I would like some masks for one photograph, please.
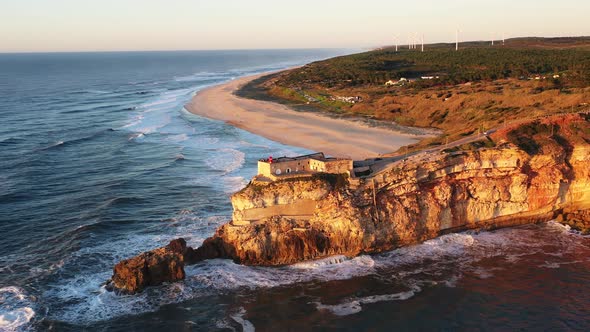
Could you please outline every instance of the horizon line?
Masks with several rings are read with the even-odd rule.
[[[0,51],[0,55],[9,54],[55,54],[78,53],[128,53],[151,52],[205,52],[209,51],[213,52],[218,51],[250,51],[273,50],[343,50],[347,49],[370,50],[374,50],[396,45],[392,43],[379,46],[363,46],[323,47],[282,47],[274,48],[270,47],[256,48],[214,48],[192,49],[171,49],[119,50],[67,50],[45,51]],[[553,39],[558,38],[590,38],[590,35],[580,35],[576,36],[517,36],[505,39],[506,41],[518,39],[531,38]],[[455,44],[455,41],[441,41],[426,43],[423,45]],[[477,40],[470,40],[460,41],[460,43],[489,42],[492,39],[481,39]],[[409,44],[405,43],[398,45],[403,46]],[[493,40],[502,40],[502,38],[497,38]]]

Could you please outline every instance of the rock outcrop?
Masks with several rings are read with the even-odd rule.
[[[112,278],[107,284],[107,289],[120,291],[121,292],[131,294],[142,291],[146,287],[184,279],[185,275],[184,268],[185,261],[184,257],[187,252],[186,241],[183,239],[172,240],[168,246],[143,253],[135,257],[119,262],[114,268],[114,273]]]
[[[590,117],[586,113],[543,119],[500,130],[492,138],[497,147],[433,155],[421,160],[398,164],[368,178],[347,180],[338,175],[322,175],[309,178],[274,182],[266,186],[254,183],[232,196],[233,221],[220,227],[212,238],[206,240],[200,249],[204,258],[229,258],[241,264],[258,265],[281,265],[338,254],[350,256],[384,251],[424,241],[446,233],[474,229],[490,229],[551,220],[561,215],[562,221],[578,228],[589,225],[590,195]]]
[[[319,174],[311,177],[278,181],[265,185],[253,182],[232,197],[234,212],[232,222],[223,225],[196,250],[182,246],[174,251],[162,248],[118,264],[113,277],[113,285],[120,290],[139,289],[158,282],[178,279],[185,275],[174,267],[211,258],[228,258],[242,264],[257,265],[282,265],[334,255],[354,256],[365,253],[376,253],[427,240],[446,233],[472,229],[489,229],[556,219],[581,229],[590,224],[590,116],[584,113],[540,120],[500,130],[491,137],[496,147],[425,156],[421,159],[395,164],[367,178],[348,179],[341,175]],[[153,272],[148,266],[155,266],[167,273]],[[162,263],[160,257],[165,257],[172,264]]]

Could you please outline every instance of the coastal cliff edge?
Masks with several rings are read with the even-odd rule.
[[[590,115],[579,113],[533,120],[513,127],[499,129],[486,139],[493,142],[493,147],[444,151],[419,162],[399,161],[367,177],[350,178],[342,174],[317,174],[307,177],[263,183],[253,181],[245,188],[230,197],[234,211],[232,221],[223,225],[197,249],[181,246],[175,249],[157,249],[174,258],[172,269],[158,261],[165,271],[154,272],[141,256],[120,262],[116,267],[111,282],[112,288],[131,293],[140,291],[145,287],[167,281],[180,280],[184,275],[177,268],[206,259],[227,258],[241,264],[270,266],[288,264],[335,255],[355,256],[386,251],[434,238],[443,234],[471,229],[491,229],[554,220],[587,232],[590,228]],[[118,271],[126,271],[126,275],[143,275],[145,270],[158,276],[153,283],[126,282],[139,277],[127,278]],[[132,270],[139,258],[141,269]],[[171,270],[171,278],[160,277]]]

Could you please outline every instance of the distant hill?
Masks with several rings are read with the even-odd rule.
[[[567,73],[567,82],[571,85],[584,86],[590,84],[590,37],[577,38],[519,38],[507,40],[504,45],[498,40],[492,48],[489,42],[461,42],[459,51],[455,51],[455,44],[434,44],[425,46],[425,52],[400,48],[398,53],[392,46],[363,53],[339,57],[309,64],[302,70],[293,71],[281,78],[278,82],[281,86],[318,84],[329,88],[381,84],[391,79],[408,78],[418,78],[422,76],[439,76],[438,80],[426,85],[463,83],[468,81],[493,80],[503,78],[518,78],[529,75]]]
[[[504,43],[497,41],[493,47],[489,41],[461,42],[459,51],[455,51],[455,44],[439,44],[425,45],[425,52],[401,47],[397,53],[392,46],[362,53],[338,57],[309,64],[302,67],[265,77],[249,84],[240,92],[243,96],[279,101],[306,110],[315,109],[343,116],[354,116],[394,122],[399,125],[437,128],[443,131],[443,136],[421,142],[417,147],[440,144],[444,141],[453,140],[512,121],[552,114],[588,110],[590,101],[590,37],[542,38],[511,38]]]

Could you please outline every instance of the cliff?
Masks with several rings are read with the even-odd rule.
[[[231,199],[234,210],[233,221],[222,226],[195,251],[188,247],[186,260],[192,262],[212,258],[228,258],[242,264],[259,265],[281,265],[333,255],[355,256],[364,253],[376,253],[427,240],[446,233],[472,229],[489,229],[556,219],[582,229],[590,224],[590,116],[586,114],[575,114],[537,120],[496,131],[489,139],[495,143],[495,147],[445,153],[440,152],[424,155],[417,161],[400,162],[389,165],[370,177],[349,179],[342,175],[318,174],[312,177],[277,181],[267,184],[252,182],[243,190],[233,195]]]

